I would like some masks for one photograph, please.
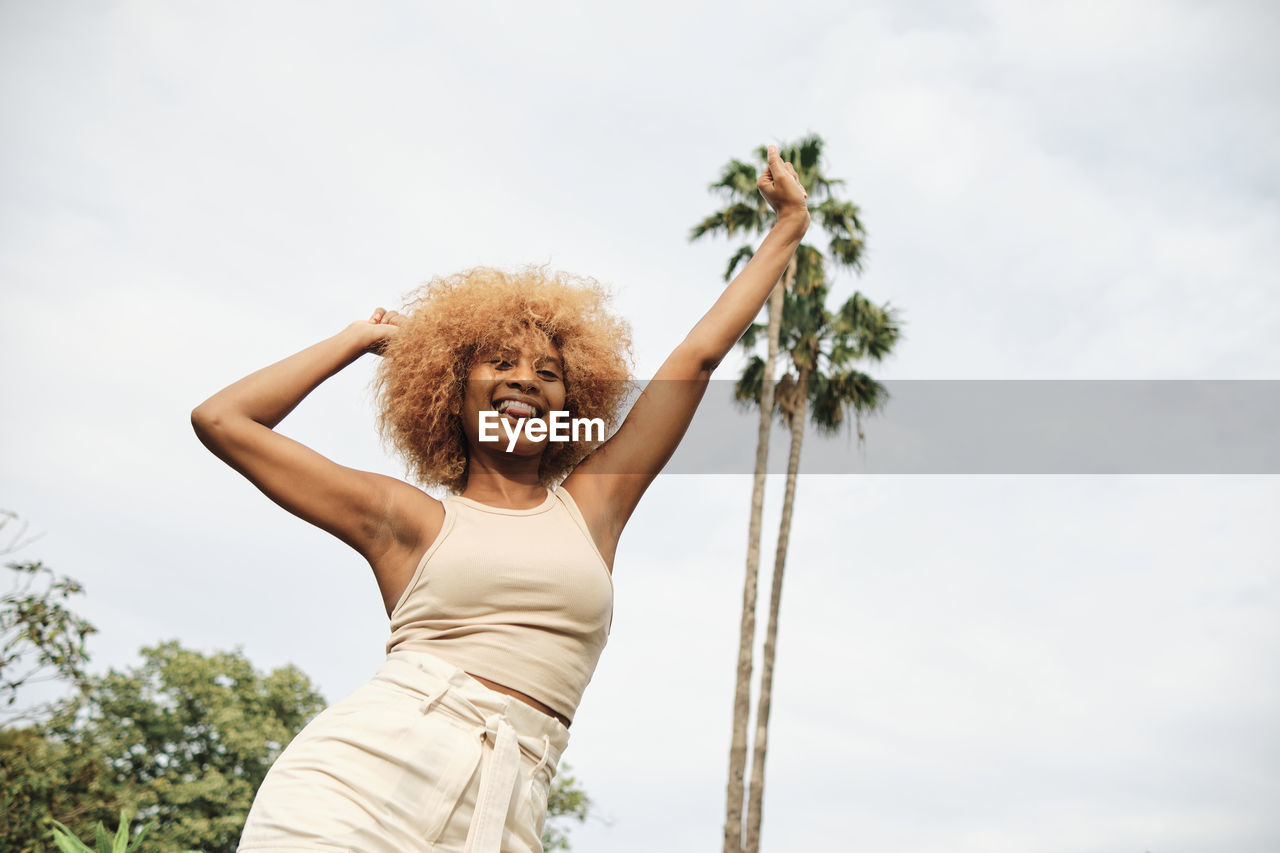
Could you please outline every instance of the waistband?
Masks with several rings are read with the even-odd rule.
[[[421,699],[424,713],[436,706],[471,725],[491,727],[495,717],[502,717],[515,730],[523,753],[534,761],[555,767],[569,740],[569,730],[558,720],[511,696],[492,690],[455,665],[429,653],[417,650],[395,649],[389,655],[373,678],[389,683]]]

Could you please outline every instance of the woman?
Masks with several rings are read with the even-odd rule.
[[[612,609],[611,569],[619,536],[643,493],[677,447],[716,367],[757,315],[809,225],[806,195],[793,169],[771,145],[758,189],[777,213],[777,222],[750,261],[657,372],[651,382],[612,437],[595,447],[584,433],[557,441],[536,430],[559,412],[612,425],[623,399],[627,327],[606,314],[600,289],[534,273],[514,277],[483,269],[429,283],[409,316],[385,311],[220,391],[192,412],[193,425],[205,445],[285,509],[337,536],[369,560],[391,622],[387,661],[373,680],[321,714],[298,735],[273,766],[255,797],[239,851],[539,851],[547,794],[573,715],[607,637]],[[341,467],[273,429],[318,384],[368,351],[385,355],[379,371],[382,426],[423,484],[445,484],[453,494],[440,501],[404,481]]]

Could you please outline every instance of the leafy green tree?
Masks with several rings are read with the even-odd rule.
[[[27,851],[46,849],[50,819],[60,820],[82,837],[92,834],[95,822],[110,823],[121,808],[140,813],[159,824],[150,841],[151,846],[197,848],[209,853],[234,850],[253,795],[274,758],[324,702],[306,677],[295,668],[286,666],[267,675],[258,674],[240,652],[203,655],[172,642],[143,650],[144,664],[132,670],[89,679],[84,696],[38,727],[0,730],[0,832],[10,850]]]
[[[198,848],[208,853],[233,852],[254,794],[274,759],[301,727],[325,705],[306,675],[288,665],[263,676],[239,651],[204,655],[172,641],[142,650],[143,664],[129,671],[112,670],[92,682],[82,713],[57,727],[58,738],[67,745],[92,746],[104,757],[107,776],[123,805],[159,822],[151,841],[160,846]],[[97,811],[87,814],[87,821],[108,821],[111,816]]]

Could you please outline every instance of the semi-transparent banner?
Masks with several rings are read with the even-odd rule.
[[[807,423],[799,472],[806,474],[1093,474],[1280,474],[1280,380],[901,380],[882,383],[889,393],[880,411],[862,418],[863,441],[859,441],[851,413],[837,435],[825,435]],[[681,445],[663,471],[674,474],[749,474],[754,470],[758,415],[733,400],[733,381],[713,380]],[[775,419],[769,454],[769,473],[786,473],[790,439],[789,428]],[[685,396],[690,389],[651,383],[647,393],[656,398]],[[644,383],[636,383],[631,398]]]

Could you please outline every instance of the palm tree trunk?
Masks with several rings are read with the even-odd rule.
[[[780,603],[793,511],[798,469],[806,420],[806,405],[810,371],[801,367],[794,391],[796,397],[794,405],[788,413],[791,437],[784,501],[777,542],[770,600],[769,615],[763,652],[761,683],[748,797],[748,817],[744,852],[758,853],[761,822],[765,764]]]
[[[750,704],[750,684],[752,671],[758,574],[763,501],[766,478],[769,442],[774,406],[774,390],[773,373],[778,351],[784,296],[794,278],[796,262],[794,254],[781,279],[771,293],[768,311],[768,346],[762,382],[761,401],[744,585],[728,779],[723,853],[742,853],[742,817],[747,750],[746,746]]]

